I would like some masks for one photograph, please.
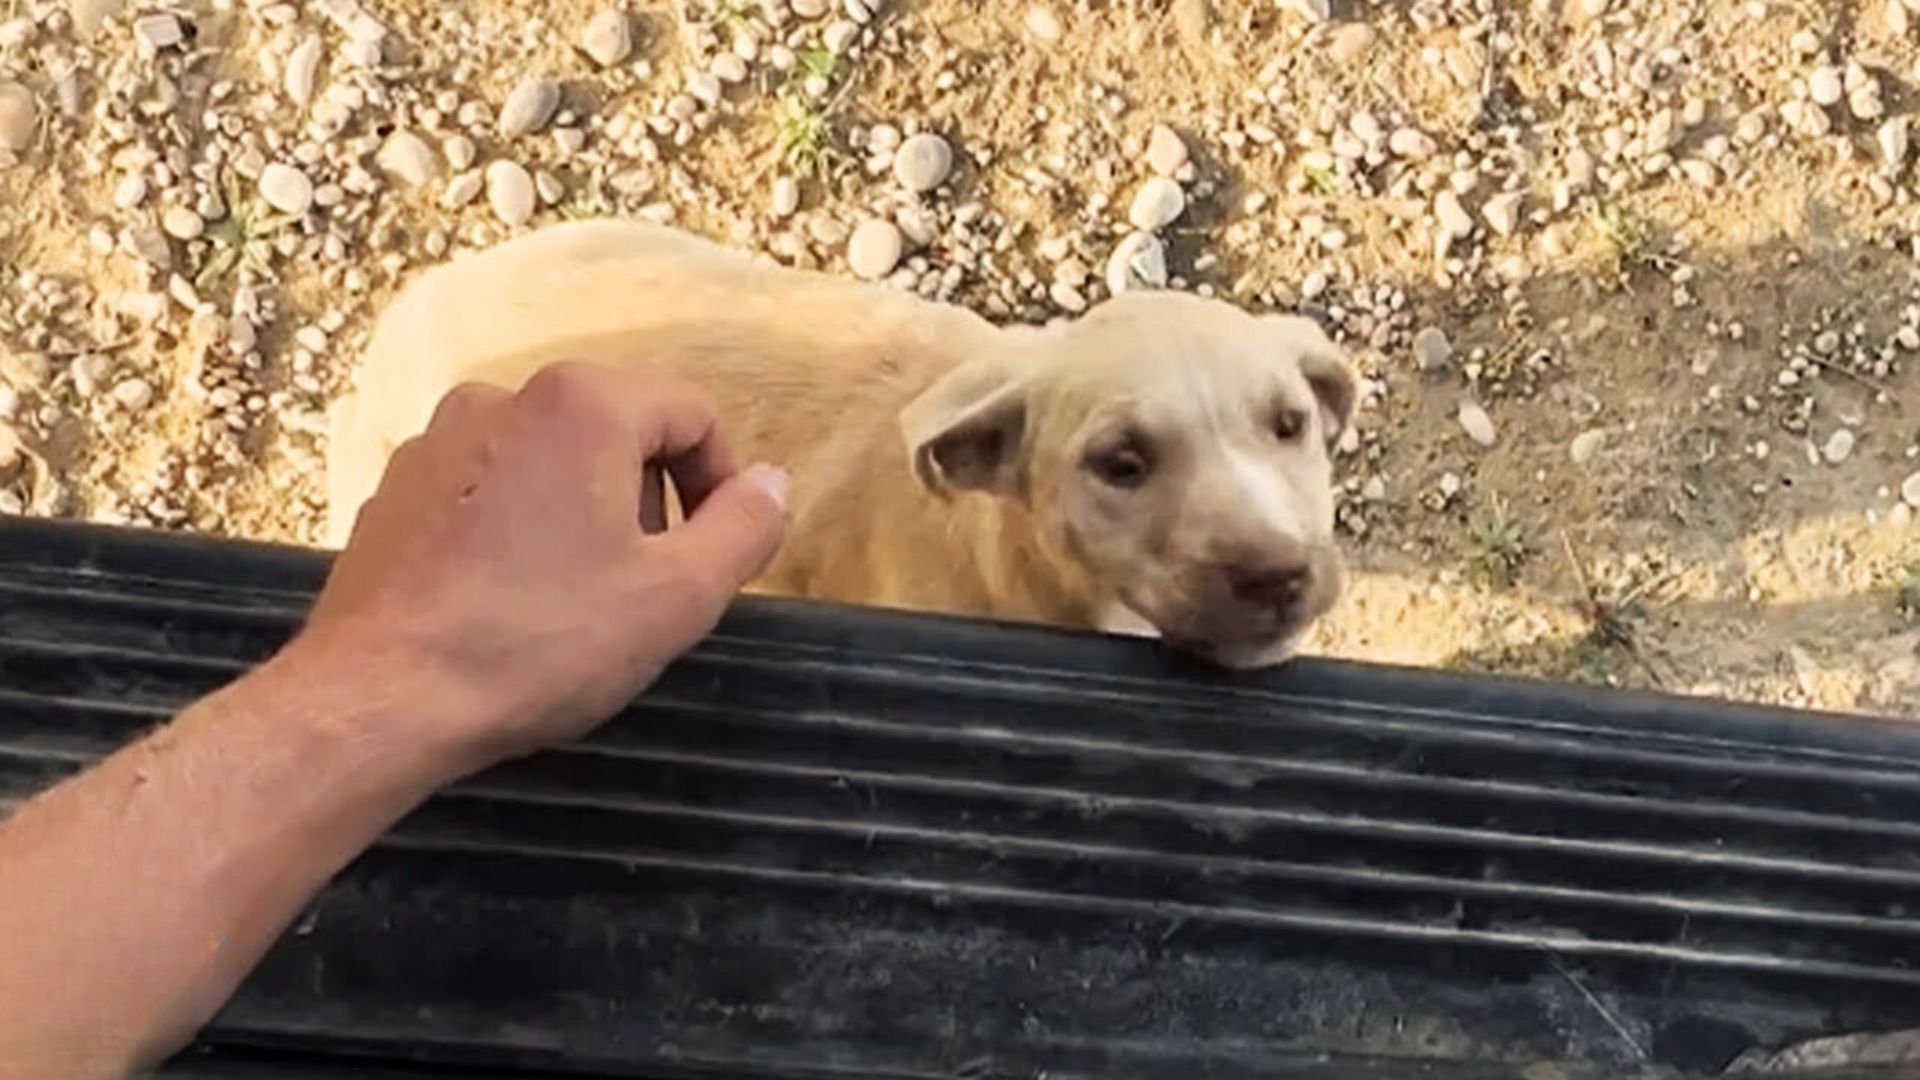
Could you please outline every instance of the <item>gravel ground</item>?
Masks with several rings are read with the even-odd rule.
[[[1920,0],[1181,0],[682,0],[628,8],[518,0],[231,0],[167,5],[119,0],[13,0],[0,11],[0,509],[300,541],[317,532],[325,404],[350,380],[370,315],[407,275],[451,255],[557,219],[612,214],[675,223],[783,261],[913,289],[1009,321],[1068,317],[1124,288],[1179,287],[1319,316],[1350,345],[1369,378],[1359,427],[1342,451],[1342,523],[1360,573],[1316,647],[1337,655],[1588,680],[1920,717],[1920,218],[1909,133],[1920,61]]]

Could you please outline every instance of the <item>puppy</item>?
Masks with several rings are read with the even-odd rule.
[[[1226,667],[1256,667],[1284,661],[1305,629],[1332,606],[1341,586],[1341,562],[1334,542],[1330,450],[1354,409],[1357,383],[1346,358],[1309,319],[1250,315],[1227,304],[1172,292],[1127,292],[1071,323],[999,329],[969,312],[890,289],[776,267],[664,227],[599,220],[547,228],[426,272],[404,289],[376,324],[354,393],[335,406],[329,461],[329,543],[342,544],[395,447],[424,428],[440,396],[464,380],[515,388],[542,365],[563,358],[670,369],[701,384],[715,397],[722,429],[741,460],[770,460],[793,473],[790,537],[753,592],[1161,636],[1173,646]]]

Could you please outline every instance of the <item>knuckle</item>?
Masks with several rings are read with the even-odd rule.
[[[604,388],[605,368],[581,361],[561,361],[542,368],[528,379],[519,396],[522,401],[540,415],[564,419],[570,423],[588,423],[605,422],[611,418],[612,407]]]
[[[464,382],[455,386],[442,397],[429,423],[429,428],[437,428],[463,422],[497,402],[506,394],[497,387],[475,382]]]

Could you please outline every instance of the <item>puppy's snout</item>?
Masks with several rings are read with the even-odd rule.
[[[1233,565],[1225,570],[1229,586],[1235,599],[1248,605],[1274,609],[1285,609],[1294,606],[1305,593],[1311,580],[1312,566],[1303,559],[1283,559]]]

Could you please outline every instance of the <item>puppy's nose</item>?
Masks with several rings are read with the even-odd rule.
[[[1235,565],[1227,569],[1228,582],[1235,598],[1242,603],[1269,608],[1287,608],[1297,602],[1304,593],[1311,578],[1311,567],[1305,562],[1268,563]]]

